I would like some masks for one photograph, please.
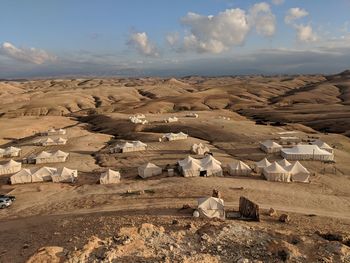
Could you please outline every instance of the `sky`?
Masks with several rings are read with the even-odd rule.
[[[263,1],[241,0],[179,0],[175,1],[157,0],[13,0],[0,0],[0,78],[36,78],[82,76],[176,76],[199,75],[283,74],[313,74],[318,73],[331,74],[350,68],[350,0],[331,1],[327,0],[271,0]]]

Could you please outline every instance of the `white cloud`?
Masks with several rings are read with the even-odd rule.
[[[284,20],[286,24],[292,24],[294,21],[306,16],[309,14],[305,9],[302,9],[298,7],[294,8],[290,8],[287,13]]]
[[[179,39],[179,35],[176,31],[175,33],[170,33],[165,37],[167,38],[165,38],[168,44],[172,46],[173,46],[178,43]]]
[[[317,40],[318,38],[317,34],[314,32],[311,26],[312,25],[296,25],[295,27],[297,31],[297,37],[298,41],[303,42],[313,42]]]
[[[253,6],[249,11],[249,18],[251,25],[255,25],[256,30],[258,34],[265,36],[273,36],[276,30],[276,22],[275,17],[272,13],[269,4],[262,2],[263,3],[258,3],[253,5]]]
[[[19,61],[26,62],[27,62],[40,65],[46,62],[50,62],[54,61],[58,58],[54,56],[41,49],[31,48],[19,48],[12,44],[8,42],[5,42],[1,44],[0,49],[0,54]]]
[[[158,57],[159,55],[157,48],[154,44],[150,42],[146,33],[147,32],[138,32],[130,34],[130,38],[128,44],[132,46],[138,50],[142,55],[153,57]]]
[[[271,2],[275,5],[280,5],[284,3],[284,0],[272,0]]]
[[[182,24],[188,26],[191,33],[184,38],[184,45],[186,49],[192,49],[198,52],[202,52],[219,53],[235,45],[241,45],[244,41],[250,29],[245,11],[238,8],[234,9],[228,9],[215,16],[205,16],[194,13],[188,13],[185,17],[181,19]]]

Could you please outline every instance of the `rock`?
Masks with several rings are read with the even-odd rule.
[[[23,249],[25,249],[29,248],[29,244],[24,244],[23,247]]]
[[[219,190],[215,189],[213,189],[212,196],[213,197],[217,198],[221,198],[221,194]]]
[[[268,212],[268,214],[270,217],[274,217],[277,216],[277,213],[275,209],[271,208],[270,208]]]
[[[174,225],[175,225],[179,223],[179,221],[175,219],[172,221],[173,226]]]
[[[182,209],[191,209],[191,206],[188,204],[183,204]]]
[[[34,263],[38,262],[49,263],[58,263],[63,262],[63,248],[61,247],[45,247],[41,248],[30,257],[26,262],[27,263]]]
[[[290,218],[288,214],[283,214],[279,217],[279,221],[285,223],[286,223],[290,222]]]

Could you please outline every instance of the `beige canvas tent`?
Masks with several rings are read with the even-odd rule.
[[[182,160],[178,161],[178,163],[181,168],[182,173],[185,177],[202,176],[222,176],[223,174],[222,170],[221,163],[212,156],[208,155],[202,159],[196,159],[189,156]]]
[[[262,173],[263,169],[268,166],[272,164],[265,158],[260,161],[255,163],[255,168],[254,168],[257,173]]]
[[[185,164],[181,167],[182,173],[184,177],[196,177],[200,176],[200,172],[202,167],[201,166],[199,163],[193,160],[191,160]]]
[[[225,219],[224,201],[221,199],[213,197],[204,197],[198,199],[198,211],[201,216],[208,218],[214,218]]]
[[[204,155],[206,153],[210,152],[209,148],[201,143],[197,144],[193,144],[191,148],[191,152],[197,155]]]
[[[294,182],[301,182],[308,183],[309,181],[310,173],[300,162],[296,161],[295,163],[290,165],[285,168],[290,174],[291,176],[291,180]]]
[[[121,152],[122,153],[129,152],[142,151],[146,150],[147,146],[147,144],[143,143],[140,141],[133,141],[131,142],[126,142],[121,144],[117,144],[114,148],[111,149],[111,153],[117,153]]]
[[[34,159],[36,164],[51,163],[56,163],[65,162],[69,155],[70,154],[59,150],[54,152],[49,152],[43,151],[38,155],[33,158]]]
[[[16,157],[20,156],[21,152],[21,149],[16,147],[11,146],[9,147],[8,147],[4,149],[1,149],[0,147],[0,157]]]
[[[153,176],[160,175],[162,172],[162,168],[159,167],[152,163],[147,163],[139,167],[138,168],[138,172],[139,176],[145,179]]]
[[[248,165],[241,161],[238,161],[228,164],[228,170],[230,175],[240,176],[241,175],[247,175],[251,174],[252,170],[251,169]]]
[[[278,163],[278,164],[285,168],[286,167],[292,164],[288,161],[289,160],[283,159],[276,162]]]
[[[188,135],[182,132],[178,132],[180,133],[168,133],[163,135],[163,139],[165,139],[169,141],[179,140],[183,140],[188,138]]]
[[[120,171],[116,171],[109,169],[107,171],[101,174],[100,179],[100,184],[115,184],[120,182],[121,176],[119,172]]]
[[[206,157],[202,159],[201,164],[202,162],[202,171],[205,172],[205,176],[222,176],[223,174],[222,168],[221,166],[221,162],[220,162],[210,155],[207,155]]]
[[[283,182],[290,182],[290,173],[287,171],[280,165],[276,162],[273,162],[272,164],[268,166],[263,169],[263,174],[268,181]]]
[[[58,183],[73,183],[76,179],[78,177],[78,173],[77,170],[73,170],[65,167],[61,168],[58,168],[56,172],[51,176],[53,182]]]
[[[320,149],[317,145],[297,145],[291,148],[282,148],[281,153],[282,157],[288,160],[310,160],[329,161],[333,161],[334,157],[335,156],[331,153],[325,150]]]
[[[35,170],[31,170],[31,182],[45,182],[52,181],[52,177],[57,171],[57,169],[56,168],[48,167],[42,167],[40,168]]]
[[[65,145],[67,141],[68,140],[60,137],[55,139],[53,138],[47,138],[43,140],[39,141],[39,145],[46,146],[61,145]]]
[[[333,148],[326,143],[321,140],[316,140],[314,141],[310,144],[316,145],[321,149],[333,154],[333,150],[334,152]]]
[[[267,153],[276,153],[281,151],[282,147],[282,146],[277,143],[270,140],[266,140],[266,141],[260,143],[260,149]]]
[[[22,164],[11,159],[11,160],[6,163],[2,165],[0,165],[0,175],[13,174],[19,172],[21,169]]]
[[[30,169],[23,169],[21,170],[10,177],[10,183],[12,184],[16,184],[31,183],[32,181],[32,179],[31,174],[32,174]]]

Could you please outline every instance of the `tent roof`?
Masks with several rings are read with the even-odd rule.
[[[319,148],[324,149],[333,149],[331,146],[321,140],[316,140],[312,142],[313,145],[317,145]]]
[[[256,166],[259,167],[266,167],[272,164],[266,159],[268,158],[263,158],[265,159],[260,160],[262,161],[256,162]]]
[[[188,163],[192,161],[198,163],[196,164],[200,164],[201,160],[196,159],[190,156],[187,156],[185,159],[178,161],[178,164],[181,166],[187,165]]]
[[[303,145],[299,144],[301,145],[297,145],[291,148],[283,148],[282,151],[283,152],[287,154],[306,154],[325,155],[332,155],[331,153],[321,149],[316,145]]]
[[[67,139],[60,137],[56,140],[59,142],[63,142],[67,141]]]
[[[53,142],[55,141],[51,138],[47,138],[42,141],[44,142]]]
[[[31,170],[27,168],[24,168],[22,169],[18,172],[11,176],[11,177],[14,176],[27,176],[32,174],[32,170]]]
[[[208,209],[212,210],[223,209],[224,207],[224,203],[223,199],[212,197],[202,197],[204,198],[200,198],[196,201],[198,201],[198,208]]]
[[[20,165],[22,164],[19,162],[17,162],[11,159],[11,160],[6,163],[2,165],[0,165],[1,168],[1,166],[4,167],[10,167]]]
[[[58,150],[50,154],[53,156],[65,156],[65,157],[69,155],[69,153],[64,152],[60,150]]]
[[[251,168],[245,163],[239,160],[239,161],[234,162],[227,165],[233,170],[251,170]]]
[[[291,163],[285,159],[283,159],[276,162],[278,163],[278,164],[284,167],[291,165]]]
[[[209,154],[205,156],[201,161],[202,165],[204,165],[209,162],[214,162],[218,164],[219,165],[221,165],[221,162],[215,159],[212,155]]]
[[[266,167],[265,166],[265,171],[271,173],[288,173],[283,167],[276,162],[273,162],[272,164]]]
[[[71,169],[64,167],[62,168],[58,168],[57,170],[57,174],[61,176],[70,175],[71,175],[75,174],[77,170]]]
[[[266,147],[280,147],[282,146],[277,143],[271,140],[267,140],[263,142],[260,143]]]
[[[146,169],[151,168],[160,168],[160,167],[152,163],[148,162],[148,163],[142,165],[138,168]]]
[[[115,171],[111,169],[109,169],[103,173],[102,172],[102,176],[108,176],[119,177],[120,179],[120,173],[119,171]]]
[[[310,173],[300,162],[296,161],[295,163],[290,165],[284,168],[287,170],[287,171],[293,174],[300,173],[305,173],[310,174]]]
[[[42,151],[42,152],[38,154],[35,158],[46,158],[51,156],[51,153],[44,151]]]
[[[7,147],[5,150],[5,152],[16,152],[21,150],[21,149],[16,147],[10,146],[11,147]]]
[[[37,171],[32,171],[32,175],[38,175],[36,174],[44,175],[42,174],[47,175],[51,175],[57,172],[57,168],[47,167],[43,166],[45,167],[42,167],[36,170]]]
[[[189,162],[182,166],[182,169],[185,170],[200,170],[202,168],[200,164],[194,160],[190,160]]]

